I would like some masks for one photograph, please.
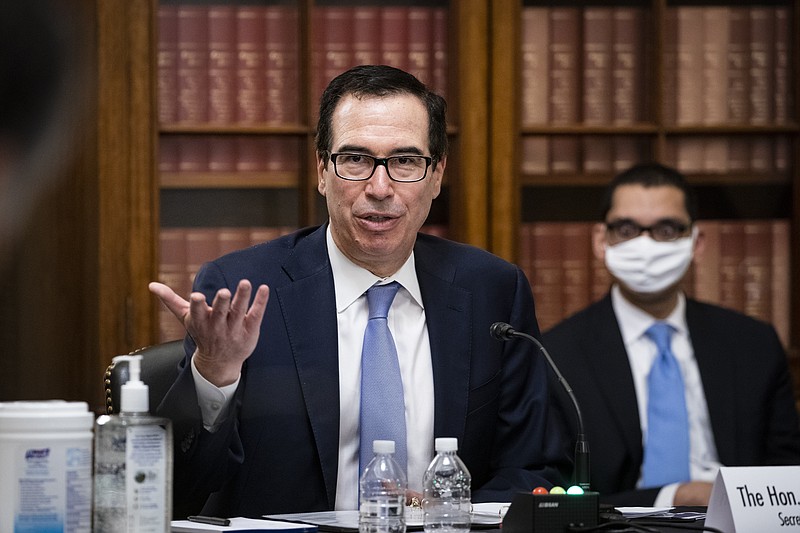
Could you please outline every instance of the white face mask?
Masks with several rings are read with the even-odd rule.
[[[613,276],[633,291],[641,293],[654,293],[665,289],[679,282],[688,269],[693,256],[694,243],[697,236],[697,227],[694,227],[691,236],[668,242],[655,241],[648,235],[641,235],[633,239],[611,246],[605,245],[605,264]]]

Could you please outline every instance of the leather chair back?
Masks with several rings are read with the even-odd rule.
[[[184,358],[183,339],[180,339],[138,349],[130,354],[141,354],[141,379],[149,388],[149,412],[154,413],[163,398],[177,377],[178,373],[178,364]],[[106,414],[118,414],[120,407],[120,395],[121,385],[129,380],[129,371],[127,361],[116,364],[112,362],[106,370],[104,382],[106,398]]]

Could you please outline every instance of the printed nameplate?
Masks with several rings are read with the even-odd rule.
[[[705,522],[706,526],[715,527],[727,533],[764,532],[800,532],[800,466],[771,466],[767,467],[721,467],[714,483]]]

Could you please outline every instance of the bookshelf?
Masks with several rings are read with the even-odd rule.
[[[787,348],[796,381],[800,386],[797,315],[800,305],[800,266],[794,251],[800,243],[800,173],[796,156],[800,142],[797,81],[800,3],[793,0],[757,2],[660,0],[577,1],[505,0],[492,2],[492,93],[501,95],[510,85],[512,98],[493,98],[490,143],[492,156],[490,221],[491,250],[519,262],[533,280],[541,326],[545,328],[603,294],[609,280],[601,265],[595,264],[589,248],[591,224],[599,217],[600,192],[616,172],[638,160],[651,159],[675,166],[686,174],[699,193],[701,225],[709,237],[710,253],[693,268],[686,287],[688,293],[774,322]]]
[[[3,317],[11,317],[3,343],[14,353],[37,354],[25,363],[13,363],[0,384],[7,398],[56,397],[91,400],[93,406],[102,406],[102,390],[96,384],[111,356],[158,341],[161,310],[147,290],[147,283],[164,273],[164,265],[186,263],[186,233],[167,250],[184,256],[176,260],[158,246],[162,233],[177,240],[172,231],[190,229],[201,240],[203,231],[216,228],[228,247],[265,238],[269,232],[324,221],[324,203],[317,193],[312,150],[319,68],[320,13],[327,9],[396,7],[438,9],[446,13],[446,38],[437,45],[447,56],[445,72],[452,149],[443,197],[435,201],[430,223],[445,227],[449,237],[483,247],[523,266],[538,258],[540,270],[569,281],[568,290],[550,294],[566,310],[598,295],[585,278],[602,280],[602,270],[579,244],[597,216],[598,194],[621,164],[612,154],[627,154],[628,162],[644,156],[673,164],[678,154],[717,153],[727,145],[727,156],[701,168],[688,156],[687,174],[699,190],[703,222],[710,232],[722,233],[721,221],[737,221],[737,231],[763,234],[766,226],[745,228],[746,223],[782,221],[771,228],[774,245],[771,276],[790,279],[785,289],[772,292],[784,299],[786,335],[795,376],[800,379],[796,347],[800,344],[800,262],[793,251],[800,249],[800,109],[800,86],[794,73],[800,70],[800,0],[767,0],[762,2],[645,0],[562,1],[526,0],[397,0],[249,0],[229,1],[85,0],[92,21],[94,77],[88,88],[97,104],[95,115],[83,123],[81,156],[69,180],[37,217],[37,224],[7,279]],[[297,112],[290,118],[222,121],[232,107],[218,106],[215,120],[161,120],[159,79],[178,74],[158,62],[165,24],[159,24],[159,7],[183,5],[226,8],[278,6],[296,11],[296,18],[283,28],[296,38],[297,65],[291,73],[299,88],[285,106]],[[740,6],[771,10],[776,27],[779,9],[786,13],[786,41],[786,69],[781,48],[773,49],[771,87],[757,89],[785,94],[785,103],[769,107],[772,118],[754,123],[740,119],[677,120],[679,78],[669,75],[677,54],[671,19],[682,9],[728,9]],[[578,21],[565,35],[578,45],[572,52],[577,71],[556,69],[560,90],[555,99],[547,92],[552,71],[532,77],[529,65],[544,32],[530,31],[545,20],[530,13],[558,7]],[[625,35],[624,19],[614,23],[614,12],[627,12],[639,22],[627,26],[628,39],[640,39],[635,62],[609,75],[596,54],[625,54],[625,46],[614,48],[615,36]],[[239,166],[230,148],[252,155],[267,152],[293,155],[277,161],[250,160],[256,167]],[[583,33],[585,17],[608,18],[611,7],[612,32]],[[184,139],[197,140],[207,148],[189,148],[183,170],[174,152]],[[553,258],[563,249],[580,251],[568,268],[553,268]],[[578,158],[559,158],[553,170],[547,145],[553,142]],[[602,104],[604,82],[627,107]],[[539,253],[531,245],[534,233],[553,250],[553,255]],[[698,270],[689,281],[707,289],[708,270]],[[35,370],[52,365],[51,358],[60,360],[45,380]],[[214,168],[208,167],[209,141],[223,140],[213,151]],[[585,55],[584,39],[597,40],[595,55]],[[702,92],[686,99],[711,108]],[[632,67],[637,76],[633,86],[624,82]],[[555,122],[549,118],[551,103],[561,114]],[[37,282],[52,278],[63,291]],[[63,265],[54,275],[49,265]],[[224,83],[214,95],[224,94]]]

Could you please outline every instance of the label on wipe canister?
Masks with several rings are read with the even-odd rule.
[[[92,432],[93,416],[85,402],[52,401],[0,402],[0,533],[90,533],[92,525]]]
[[[87,446],[71,446],[35,447],[17,446],[17,455],[19,459],[15,478],[18,485],[17,498],[14,519],[14,533],[38,533],[90,531],[91,525],[91,449]]]

